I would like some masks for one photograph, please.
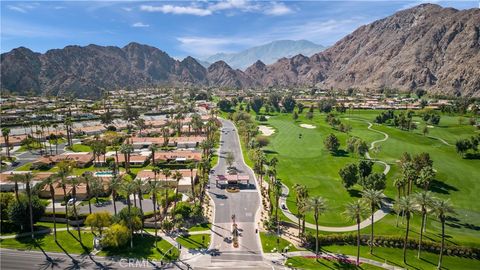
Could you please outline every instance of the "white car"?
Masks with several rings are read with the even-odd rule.
[[[76,199],[74,198],[72,198],[68,200],[68,205],[73,205],[76,201]]]

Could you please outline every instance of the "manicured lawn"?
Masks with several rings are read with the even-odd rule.
[[[98,197],[98,202],[101,203],[111,202],[111,198],[109,197]],[[95,204],[97,201],[95,197],[91,197],[93,198],[90,198],[90,202],[92,206],[95,205]],[[88,206],[88,200],[84,201],[83,201],[79,204],[82,206]]]
[[[25,164],[16,168],[15,171],[29,171],[32,164],[33,163],[25,163]]]
[[[204,231],[211,230],[211,224],[209,223],[201,223],[203,224],[198,224],[189,228],[188,231],[191,232],[200,231]]]
[[[453,145],[458,138],[470,137],[479,131],[466,123],[461,126],[458,122],[458,116],[441,115],[440,125],[428,129],[430,133],[426,136],[420,133],[425,123],[418,117],[414,117],[414,121],[418,122],[418,129],[410,132],[387,126],[374,124],[372,128],[389,134],[388,141],[377,143],[382,148],[379,153],[371,153],[372,157],[386,162],[391,165],[391,170],[387,175],[387,187],[384,194],[393,199],[397,196],[392,181],[401,175],[397,161],[404,151],[413,154],[428,152],[434,163],[434,168],[437,172],[436,179],[430,188],[435,197],[451,199],[456,212],[455,217],[447,222],[447,231],[449,244],[480,246],[480,238],[477,231],[480,226],[480,204],[476,203],[476,194],[480,194],[480,186],[475,182],[480,178],[479,161],[464,159],[456,153],[455,148],[429,136],[439,137]],[[299,120],[294,122],[290,114],[279,114],[271,116],[265,123],[275,128],[276,133],[269,137],[271,143],[264,149],[269,159],[275,156],[278,158],[277,171],[278,178],[292,189],[286,203],[292,212],[296,213],[295,195],[292,186],[296,183],[306,184],[310,196],[321,196],[327,199],[328,210],[320,216],[319,224],[329,226],[343,226],[353,224],[342,215],[347,202],[358,199],[361,188],[358,184],[348,191],[343,187],[338,173],[339,169],[349,163],[360,161],[358,156],[347,153],[340,156],[333,156],[323,148],[323,139],[332,132],[339,138],[341,145],[340,149],[344,149],[348,135],[334,130],[325,122],[325,115],[317,112],[312,120],[305,119],[304,115],[300,115]],[[368,143],[385,137],[381,134],[367,129],[367,121],[371,122],[382,111],[366,110],[355,110],[338,116],[343,122],[352,125],[351,135],[360,137]],[[392,214],[375,224],[376,233],[380,235],[396,235],[403,234],[403,225],[395,228],[396,216]],[[439,238],[440,224],[433,217],[428,218],[426,238],[437,242]],[[416,231],[420,224],[418,216],[414,215],[411,225],[413,232],[412,237],[418,237]],[[308,129],[300,127],[302,123],[314,125],[316,129]],[[379,164],[374,164],[374,171],[383,171],[384,167]],[[314,223],[313,214],[308,213],[307,222]],[[368,233],[368,226],[363,232]]]
[[[63,252],[75,254],[82,254],[90,252],[92,250],[93,240],[93,236],[90,232],[84,231],[82,233],[82,240],[83,246],[78,240],[78,235],[76,231],[73,230],[70,232],[65,231],[57,232],[58,243],[55,243],[53,234],[36,235],[35,239],[33,240],[28,236],[20,238],[8,239],[1,240],[0,245],[3,248],[7,248],[23,250],[40,250],[42,249],[47,252],[58,252],[63,253]]]
[[[101,256],[118,256],[126,258],[152,259],[159,260],[170,260],[175,259],[179,256],[179,252],[177,248],[172,246],[170,243],[164,240],[159,237],[157,243],[157,247],[154,246],[154,242],[155,238],[153,235],[142,235],[144,236],[138,235],[134,235],[133,242],[133,249],[130,249],[129,246],[121,248],[115,249],[106,249],[101,251],[98,255]]]
[[[71,146],[71,150],[75,152],[90,152],[92,151],[91,147],[86,145],[80,144],[74,144]]]
[[[379,267],[364,263],[359,266],[345,262],[323,259],[308,258],[302,257],[292,257],[286,260],[285,266],[292,267],[296,269],[347,269],[352,270],[357,269],[369,270],[384,269]]]
[[[180,236],[176,238],[176,241],[183,247],[181,248],[194,249],[208,248],[208,247],[210,243],[210,234],[199,234],[197,235],[192,235]]]
[[[386,261],[389,264],[410,269],[436,269],[438,262],[438,254],[423,252],[420,260],[416,258],[417,253],[413,250],[407,250],[407,266],[403,262],[403,254],[402,249],[394,248],[383,248],[375,247],[373,255],[369,254],[369,247],[363,246],[361,248],[360,257],[369,258],[377,261],[384,262]],[[443,256],[443,269],[456,269],[469,270],[480,269],[480,260],[451,256]],[[324,246],[323,250],[330,252],[352,255],[356,254],[356,246]]]
[[[267,232],[260,232],[260,237],[261,239],[263,252],[267,253],[272,252],[277,252],[277,250],[283,251],[287,246],[289,248],[288,251],[296,251],[300,250],[298,249],[292,244],[288,241],[282,238],[277,237],[277,235]],[[277,239],[279,239],[280,240],[277,246]]]

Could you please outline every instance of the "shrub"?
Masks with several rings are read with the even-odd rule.
[[[105,235],[101,241],[101,245],[105,247],[109,247],[116,248],[124,246],[127,244],[130,237],[130,233],[128,228],[126,226],[119,224],[115,224],[110,227],[110,228],[106,230]]]

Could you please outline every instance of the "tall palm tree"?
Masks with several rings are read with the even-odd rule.
[[[125,160],[125,168],[127,173],[130,173],[130,168],[129,163],[130,159],[130,155],[133,151],[133,147],[132,145],[127,143],[128,144],[122,144],[120,147],[120,152],[124,154]]]
[[[166,168],[162,170],[162,172],[165,177],[165,182],[163,186],[164,186],[165,190],[165,205],[163,210],[164,212],[164,217],[168,216],[167,215],[168,205],[168,187],[169,189],[168,179],[172,174],[172,172],[167,168]]]
[[[441,200],[439,199],[434,201],[433,206],[433,211],[434,213],[440,221],[442,225],[441,233],[442,237],[441,242],[441,247],[437,269],[441,269],[445,242],[445,223],[448,216],[455,213],[453,207],[450,202],[449,200]]]
[[[4,137],[5,143],[5,147],[7,158],[11,159],[10,158],[10,148],[9,139],[10,129],[5,127],[1,129],[2,135]]]
[[[117,195],[119,190],[121,190],[121,188],[122,180],[120,176],[117,175],[113,177],[112,178],[109,184],[109,189],[111,190],[111,194],[114,208],[114,214],[117,215],[116,198]]]
[[[58,130],[59,132],[58,127],[59,127],[57,123],[55,123],[51,126],[55,129],[56,133],[55,131],[55,153],[57,156],[58,152],[58,141],[59,135],[60,137]]]
[[[114,173],[117,173],[119,169],[119,162],[118,151],[120,150],[120,146],[115,144],[115,145],[112,146],[112,148],[115,152],[115,168]]]
[[[418,258],[420,258],[421,249],[422,245],[423,235],[425,227],[426,220],[427,214],[429,209],[432,205],[434,198],[431,192],[427,191],[421,191],[423,192],[415,193],[414,196],[414,200],[416,204],[420,207],[420,212],[422,216],[422,220],[421,224],[419,240],[418,254]]]
[[[65,212],[65,216],[68,217],[68,199],[66,190],[68,183],[69,185],[69,181],[68,176],[72,173],[73,169],[73,163],[69,161],[60,161],[57,166],[59,170],[58,171],[56,175],[59,178],[60,182],[63,192],[64,198]],[[66,228],[67,226],[67,231],[69,231],[69,221],[67,217]]]
[[[282,194],[282,183],[279,181],[281,180],[275,180],[274,184],[274,188],[275,206],[275,218],[277,226],[278,227],[279,225],[278,213],[279,203],[279,199]]]
[[[362,197],[365,202],[370,206],[371,216],[371,226],[370,247],[370,252],[372,255],[373,251],[374,229],[374,214],[376,209],[381,207],[382,200],[384,196],[380,190],[368,189],[362,191]]]
[[[152,166],[156,166],[155,163],[155,152],[158,151],[159,147],[155,144],[151,144],[153,145],[149,145],[151,146],[149,147],[151,152],[152,158]]]
[[[48,185],[50,191],[50,195],[52,200],[53,223],[54,227],[54,241],[57,242],[57,234],[56,217],[55,198],[55,193],[54,184],[58,183],[58,179],[54,176],[51,176],[42,181],[42,186]]]
[[[404,190],[406,182],[405,183],[404,178],[400,177],[398,178],[397,178],[393,181],[393,185],[397,188],[397,195],[396,200],[398,201],[402,195],[402,190]],[[398,227],[398,220],[400,215],[400,211],[397,211],[396,223],[396,227]],[[407,194],[403,194],[404,196]]]
[[[89,210],[89,214],[93,213],[92,212],[91,203],[91,190],[90,185],[93,181],[93,176],[92,172],[86,172],[82,175],[83,177],[82,181],[86,184],[86,188],[88,203]]]
[[[411,216],[416,209],[415,202],[411,196],[404,196],[399,199],[396,203],[395,208],[398,210],[402,211],[406,218],[406,231],[404,240],[403,251],[403,260],[406,265],[406,255],[408,239],[410,223],[410,220]]]
[[[318,260],[319,242],[319,234],[318,223],[319,215],[326,211],[327,207],[326,206],[326,200],[322,197],[316,196],[318,197],[312,197],[308,202],[308,209],[314,212],[314,216],[316,228],[316,240],[315,251],[316,257]]]
[[[17,174],[13,177],[18,179],[16,180],[19,181],[25,185],[25,188],[28,200],[29,213],[29,217],[31,233],[31,238],[34,239],[34,227],[33,220],[32,203],[31,198],[32,194],[31,189],[31,184],[33,177],[34,176],[30,173],[25,173],[27,174]]]
[[[193,201],[195,204],[195,185],[194,180],[193,171],[196,167],[197,166],[196,163],[191,163],[187,165],[187,167],[190,171],[190,175],[191,189]]]
[[[136,186],[133,182],[129,181],[130,182],[124,182],[121,187],[123,191],[126,195],[127,196],[127,200],[128,212],[129,220],[130,240],[130,247],[133,248],[133,226],[131,218],[131,206],[130,195],[136,192]]]
[[[425,192],[426,191],[429,189],[430,184],[435,177],[435,173],[436,174],[432,167],[433,166],[426,166],[420,170],[419,176],[417,179],[417,184],[423,187]]]
[[[175,171],[174,175],[173,173],[173,178],[175,179],[176,183],[176,188],[174,202],[174,208],[172,209],[176,209],[177,201],[178,194],[179,182],[183,177],[183,176],[179,171]]]
[[[360,245],[360,225],[361,219],[365,212],[366,212],[366,208],[361,200],[357,200],[357,201],[349,203],[346,205],[346,209],[344,213],[345,216],[351,220],[356,222],[357,226],[357,255],[356,264],[359,265]]]
[[[148,190],[151,195],[151,200],[152,200],[154,216],[155,232],[155,247],[157,247],[157,240],[158,232],[157,219],[158,221],[157,212],[157,195],[160,191],[161,187],[157,181],[151,182],[153,181],[149,181],[148,184]]]
[[[82,180],[78,177],[73,177],[69,179],[69,182],[72,188],[72,199],[73,197],[75,201],[73,203],[73,210],[76,222],[77,225],[76,225],[79,238],[79,241],[82,242],[81,237],[79,222],[77,209],[76,206],[76,190],[77,188],[80,184]]]
[[[142,224],[142,225],[144,224],[143,215],[143,207],[142,203],[143,197],[144,184],[142,180],[141,179],[137,179],[133,181],[133,182],[136,188],[136,192],[138,195],[139,205],[141,214]]]

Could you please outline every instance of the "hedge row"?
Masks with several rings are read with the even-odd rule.
[[[357,238],[356,234],[332,234],[330,235],[319,235],[319,245],[356,245]],[[460,246],[445,245],[444,254],[448,255],[472,258],[476,259],[480,258],[480,248]],[[384,247],[403,248],[404,238],[396,236],[374,236],[374,245],[377,246]],[[422,250],[438,254],[440,253],[441,245],[440,243],[429,241],[422,241]],[[418,249],[419,239],[409,239],[406,246],[411,249]],[[315,237],[309,233],[306,238],[307,246],[311,247],[315,247]],[[369,246],[370,240],[370,235],[361,235],[361,245]]]

